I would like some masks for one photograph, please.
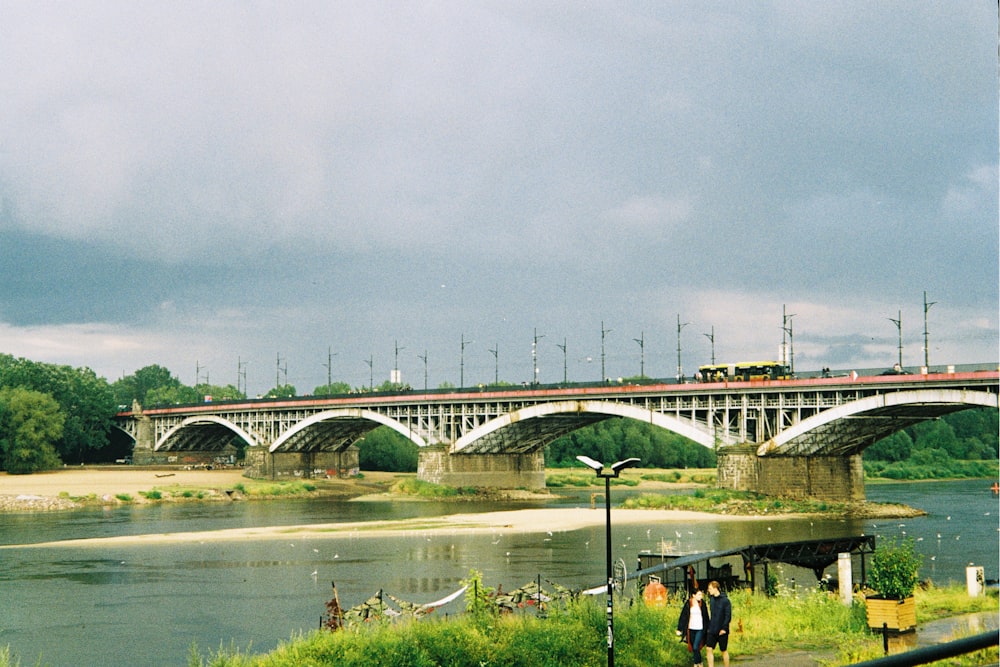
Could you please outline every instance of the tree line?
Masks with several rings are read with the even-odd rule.
[[[110,383],[90,369],[43,363],[0,353],[0,469],[12,473],[28,473],[69,464],[110,462],[128,453],[129,441],[112,437],[113,417],[117,412],[130,409],[134,401],[145,407],[156,405],[245,399],[244,393],[232,385],[199,384],[186,386],[164,366],[150,365]],[[545,447],[546,465],[556,467],[577,466],[576,456],[583,455],[608,463],[632,457],[639,458],[645,468],[703,468],[716,466],[715,452],[673,433],[633,419],[610,418],[555,439]],[[865,464],[883,470],[928,461],[942,469],[941,461],[987,460],[995,463],[998,456],[998,410],[970,409],[911,426],[882,440],[865,450]],[[369,432],[359,446],[361,469],[405,472],[417,470],[417,447],[414,443],[385,426]],[[371,390],[364,388],[352,390],[346,383],[337,382],[314,388],[313,395],[321,396]],[[278,385],[264,397],[284,397],[297,395],[294,385]],[[375,390],[390,391],[400,388],[388,382]]]

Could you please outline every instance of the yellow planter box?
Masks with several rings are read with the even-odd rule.
[[[882,630],[884,624],[891,632],[898,633],[913,631],[916,627],[915,599],[911,596],[901,600],[875,597],[866,597],[866,606],[868,626],[874,630]]]

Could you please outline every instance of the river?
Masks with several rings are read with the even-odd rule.
[[[467,505],[427,502],[291,500],[218,504],[165,504],[36,514],[0,515],[0,578],[0,647],[7,645],[22,663],[57,667],[185,665],[193,645],[204,655],[223,646],[263,653],[297,633],[317,628],[334,580],[345,608],[363,601],[380,589],[402,599],[419,603],[434,601],[457,589],[472,568],[481,571],[486,584],[512,589],[539,578],[577,589],[602,583],[605,569],[604,524],[583,530],[477,535],[341,536],[303,539],[147,545],[123,544],[76,547],[27,547],[22,545],[74,538],[216,530],[231,528],[412,518],[475,511]],[[613,552],[633,569],[637,554],[667,541],[680,551],[706,551],[759,543],[864,534],[913,537],[925,561],[920,575],[940,583],[964,583],[967,564],[984,565],[987,579],[998,579],[998,500],[983,480],[868,485],[868,500],[907,504],[928,511],[928,516],[898,520],[792,519],[733,521],[722,517],[692,525],[677,524],[613,526]],[[588,506],[590,493],[576,491],[543,506]],[[539,507],[539,503],[507,503],[478,508],[485,511]],[[635,491],[611,489],[614,504]],[[814,580],[812,573],[787,573],[802,583]],[[443,613],[459,612],[461,601],[441,609]]]

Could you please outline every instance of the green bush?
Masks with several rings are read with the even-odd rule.
[[[919,579],[919,569],[922,563],[922,556],[916,553],[913,538],[907,538],[899,542],[894,537],[878,545],[872,555],[868,575],[868,583],[875,592],[887,598],[900,599],[912,596]]]

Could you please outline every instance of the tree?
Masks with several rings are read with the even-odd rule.
[[[388,427],[381,426],[367,433],[365,438],[358,443],[359,453],[359,464],[362,470],[367,470],[393,472],[416,472],[418,465],[418,445]]]
[[[902,430],[880,440],[873,445],[864,450],[864,459],[869,460],[878,460],[892,462],[908,460],[911,455],[913,444],[912,440],[906,431]]]
[[[144,401],[140,401],[140,405],[147,407],[151,407],[161,405],[191,404],[200,402],[203,398],[195,388],[190,387],[180,384],[172,386],[164,386],[151,388],[146,392]]]
[[[0,449],[4,469],[11,474],[26,474],[58,467],[61,463],[54,444],[63,437],[64,417],[55,399],[43,393],[19,387],[0,388]]]
[[[112,385],[118,405],[131,407],[133,400],[138,401],[142,406],[147,406],[147,395],[150,391],[165,388],[176,388],[182,386],[180,381],[166,368],[154,364],[138,370],[132,375],[121,378]]]
[[[0,354],[0,387],[22,387],[49,395],[57,401],[64,416],[64,426],[62,435],[55,444],[56,451],[64,461],[79,462],[92,459],[96,453],[108,445],[111,420],[117,408],[114,393],[104,378],[100,378],[89,368],[73,368],[68,366],[48,364]]]
[[[332,384],[317,386],[313,391],[313,396],[327,396],[351,393],[351,389],[349,384],[345,382],[333,382]]]
[[[265,394],[265,398],[289,398],[297,395],[296,388],[292,385],[286,384],[284,385],[280,385],[270,390]]]

